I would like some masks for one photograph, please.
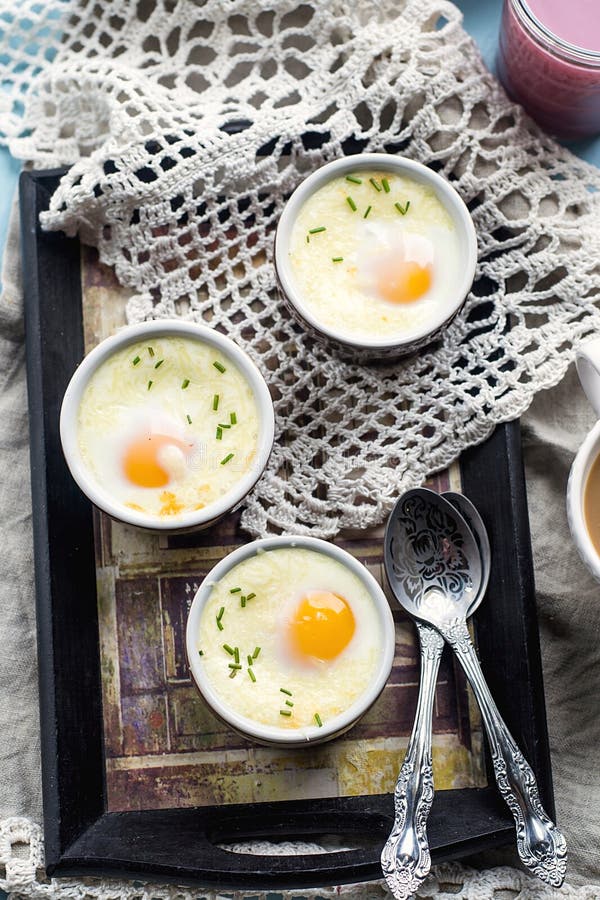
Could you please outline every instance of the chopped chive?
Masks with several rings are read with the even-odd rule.
[[[225,609],[225,608],[223,605],[219,610],[218,614],[217,615],[217,621],[219,621],[222,617],[224,613]]]
[[[164,359],[160,359],[155,365],[154,368],[157,369],[164,363]]]
[[[247,657],[248,665],[251,666],[253,665],[254,661],[252,655],[248,654]]]
[[[222,644],[223,648],[229,655],[233,656],[235,652],[233,648],[228,644]]]
[[[294,703],[292,701],[288,700],[285,701],[286,706],[291,707],[295,706],[294,705]]]
[[[382,179],[382,185],[385,192],[385,193],[389,193],[390,191],[390,187],[388,179],[385,177],[383,178]]]
[[[153,384],[153,381],[151,380],[148,381],[147,390],[150,390]]]
[[[241,670],[242,668],[242,666],[240,664],[236,663],[230,663],[229,665],[228,663],[228,667],[233,670]]]
[[[189,385],[190,384],[190,380],[186,378],[187,379],[184,379],[181,385],[181,387],[182,389],[186,389]]]
[[[346,176],[346,181],[359,185],[362,184],[362,179],[359,178],[355,176],[349,175]]]
[[[234,678],[236,675],[238,670],[236,669],[232,669],[232,670],[229,677],[232,678]]]
[[[186,417],[189,424],[192,424],[192,420],[189,414],[187,414]]]
[[[252,592],[248,594],[246,598],[248,601],[254,599],[256,596],[257,595],[253,592]]]
[[[346,196],[346,200],[352,211],[356,211],[357,209],[356,203],[354,201],[351,196]]]
[[[332,257],[332,262],[335,263],[342,262],[344,258],[342,257],[334,257],[333,259]]]
[[[310,237],[307,233],[306,238],[306,242],[307,244],[310,243]]]
[[[212,407],[214,411],[218,410],[219,400],[219,394],[215,394],[213,397],[213,402]]]
[[[147,348],[150,356],[153,357],[154,357],[154,349],[151,347],[149,347]]]
[[[132,364],[135,366],[137,366],[141,360],[140,356],[138,355],[133,359]]]
[[[217,626],[220,631],[224,630],[224,627],[221,621],[222,620],[217,619],[216,622]]]
[[[216,430],[216,439],[221,441],[223,432],[221,427],[219,425]]]
[[[237,424],[237,417],[236,412],[232,412],[231,414],[230,412],[230,423],[233,425]]]
[[[235,456],[234,455],[233,453],[229,453],[223,460],[222,459],[220,465],[224,465]]]
[[[230,589],[230,593],[233,594],[241,592],[241,587],[237,587]]]
[[[236,664],[239,664],[240,658],[239,648],[236,646],[234,649],[234,659]]]
[[[291,697],[292,696],[293,696],[292,692],[284,688],[280,688],[280,692],[281,692]]]
[[[198,652],[199,656],[203,656],[204,655],[204,651],[200,649]]]
[[[231,425],[226,423],[219,423],[218,426],[219,428],[224,429],[230,429],[231,427]]]
[[[222,373],[226,372],[226,367],[222,365],[219,361],[215,361],[214,360],[213,365],[216,369]]]
[[[257,646],[254,651],[252,655],[255,660],[258,658],[259,654],[260,654],[261,648]]]
[[[242,608],[245,608],[247,599],[245,595],[244,597],[243,594],[240,599],[240,604]]]
[[[291,717],[292,713],[292,711],[290,710],[280,710],[280,715],[284,716]]]
[[[381,187],[376,180],[372,176],[369,180],[372,185],[376,190],[377,192],[381,192],[382,188]]]
[[[363,216],[363,217],[365,220],[368,216],[373,206],[369,205],[366,210]]]
[[[320,715],[317,713],[315,713],[314,716],[315,721],[318,726],[318,727],[322,727],[323,725]]]
[[[253,668],[248,668],[247,671],[250,678],[252,682],[256,683],[256,677],[252,669]]]
[[[410,206],[410,200],[407,200],[407,201],[404,207],[398,202],[394,203],[396,208],[402,215],[406,214]]]
[[[320,226],[309,230],[309,235],[312,235],[324,232],[327,230],[325,226]]]

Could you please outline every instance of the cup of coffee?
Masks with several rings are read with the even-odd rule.
[[[569,525],[574,542],[583,561],[596,580],[600,581],[600,338],[591,341],[582,346],[577,353],[576,365],[579,378],[587,397],[599,418],[581,445],[571,468],[567,490],[567,512]]]

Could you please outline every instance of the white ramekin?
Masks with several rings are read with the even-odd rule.
[[[264,470],[272,448],[274,436],[274,411],[268,388],[261,374],[249,357],[231,340],[209,327],[179,320],[156,320],[149,322],[125,327],[116,334],[102,341],[85,357],[72,376],[63,399],[60,416],[60,434],[64,456],[73,477],[81,489],[96,506],[115,519],[154,532],[176,532],[206,528],[239,505],[255,484]],[[131,509],[116,501],[91,474],[81,455],[78,439],[78,412],[83,393],[91,377],[101,364],[119,349],[150,337],[174,336],[191,338],[214,347],[232,360],[252,388],[259,415],[259,436],[257,452],[250,469],[226,494],[204,508],[162,520],[158,517]]]
[[[568,522],[575,545],[583,561],[596,580],[600,581],[600,557],[592,542],[585,522],[584,511],[584,493],[587,480],[591,467],[600,452],[600,421],[598,421],[587,435],[580,447],[571,468],[568,482],[566,502]],[[581,346],[577,353],[576,360],[578,375],[587,397],[596,412],[600,417],[600,339],[595,339]]]
[[[395,634],[392,613],[382,588],[366,568],[348,552],[326,541],[306,536],[281,536],[254,541],[239,548],[224,558],[208,573],[192,601],[186,628],[186,647],[190,672],[204,700],[215,715],[239,734],[261,744],[297,747],[318,744],[342,734],[355,724],[377,699],[384,687],[392,667],[395,650]],[[372,680],[365,692],[342,713],[319,726],[315,725],[296,730],[264,725],[239,714],[221,701],[204,674],[204,668],[198,652],[198,639],[201,616],[214,584],[219,581],[236,565],[259,552],[288,547],[312,550],[326,555],[345,566],[364,584],[373,600],[381,628],[382,640],[380,659]]]
[[[477,245],[475,229],[468,209],[459,195],[449,182],[432,170],[422,164],[403,157],[384,153],[364,153],[341,158],[326,164],[313,173],[298,186],[286,204],[276,229],[274,262],[278,286],[293,315],[308,332],[318,339],[326,341],[333,350],[356,359],[377,359],[404,356],[433,341],[452,320],[463,304],[473,282],[477,260]],[[447,304],[442,312],[421,329],[408,332],[404,338],[397,335],[386,339],[379,337],[352,337],[342,331],[320,322],[305,302],[295,283],[289,261],[289,246],[293,225],[303,205],[310,196],[332,179],[346,174],[357,173],[366,169],[374,169],[404,176],[432,188],[454,223],[459,241],[462,265],[462,275],[455,285],[448,287]]]

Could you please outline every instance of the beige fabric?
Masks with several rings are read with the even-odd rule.
[[[18,216],[13,215],[6,251],[2,279],[3,291],[0,303],[0,488],[0,508],[2,512],[2,531],[0,541],[0,609],[3,613],[0,634],[0,816],[29,815],[39,822],[41,813],[41,802],[35,626],[28,429],[22,292],[18,235]]]
[[[557,812],[569,843],[572,879],[600,881],[600,588],[583,565],[570,538],[566,517],[565,494],[569,469],[578,446],[596,418],[586,401],[572,365],[558,388],[537,395],[524,421],[523,433],[543,660]]]
[[[569,539],[564,508],[564,493],[569,466],[576,447],[594,420],[571,369],[559,387],[538,395],[524,421],[527,472],[550,735],[558,816],[569,843],[569,886],[554,892],[514,868],[498,867],[501,862],[514,866],[517,860],[513,849],[472,859],[478,869],[457,865],[438,867],[418,896],[465,900],[502,900],[562,897],[595,900],[600,899],[600,779],[598,698],[600,694],[600,603],[600,589],[586,572]],[[105,900],[109,897],[152,898],[189,900],[214,894],[164,886],[135,887],[132,883],[85,879],[47,882],[43,877],[39,743],[34,602],[22,303],[16,218],[12,222],[6,255],[0,311],[0,351],[2,360],[0,402],[0,499],[3,510],[0,563],[0,647],[0,845],[0,889],[15,891],[15,896]],[[385,897],[385,887],[378,882],[342,888],[349,898],[378,900]],[[334,896],[339,892],[327,887],[298,895]]]

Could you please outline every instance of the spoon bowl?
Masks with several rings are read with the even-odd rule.
[[[474,536],[460,513],[445,499],[433,491],[419,487],[405,493],[396,504],[388,520],[384,540],[384,564],[391,588],[400,603],[412,616],[437,626],[441,623],[449,624],[458,617],[466,618],[471,608],[480,596],[482,577],[481,555]]]
[[[479,512],[473,503],[464,495],[458,492],[446,491],[441,496],[449,502],[460,514],[471,531],[479,550],[481,562],[481,580],[478,592],[468,613],[470,617],[476,610],[484,598],[489,582],[491,567],[491,547],[486,527]]]

